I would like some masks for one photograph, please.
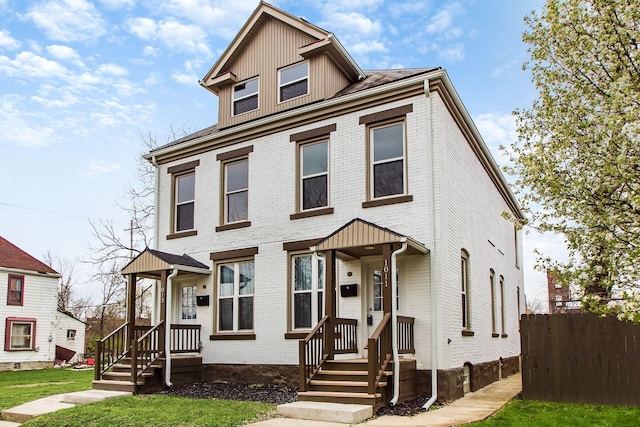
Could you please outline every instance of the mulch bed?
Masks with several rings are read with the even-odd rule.
[[[216,382],[212,383],[195,383],[186,385],[176,386],[157,392],[158,394],[198,399],[208,399],[212,398],[221,399],[260,402],[278,405],[296,401],[298,388],[281,385],[275,385],[239,384],[223,382]],[[389,415],[409,416],[424,412],[422,407],[428,399],[421,397],[410,401],[400,403],[393,407],[384,407],[377,411],[376,416]]]

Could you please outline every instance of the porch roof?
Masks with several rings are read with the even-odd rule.
[[[181,255],[176,255],[147,248],[122,269],[122,274],[136,274],[141,277],[156,279],[160,277],[162,271],[177,269],[182,272],[187,272],[201,274],[212,274],[208,266],[185,254]]]
[[[430,252],[423,244],[409,237],[358,218],[356,218],[351,221],[320,241],[312,248],[319,252],[330,250],[336,250],[340,258],[358,258],[371,255],[382,255],[382,248],[383,244],[401,244],[406,242],[408,246],[406,253],[410,255],[425,254]]]

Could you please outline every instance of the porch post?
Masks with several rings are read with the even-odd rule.
[[[389,243],[385,243],[382,248],[383,256],[383,275],[382,279],[383,291],[383,313],[391,313],[393,306],[393,299],[391,285],[391,274],[396,274],[391,271],[391,256],[393,249],[393,244]]]
[[[166,317],[166,297],[168,270],[162,270],[160,277],[160,310],[159,323],[164,323],[164,328],[168,327],[167,326]],[[165,335],[164,329],[159,332],[158,347],[161,353],[163,353],[165,348]]]
[[[325,277],[325,315],[329,316],[328,322],[325,331],[325,350],[328,355],[328,359],[330,360],[334,358],[335,350],[335,329],[336,307],[336,250],[331,250],[326,253]]]
[[[127,299],[126,315],[127,329],[127,334],[126,343],[129,344],[134,339],[135,335],[135,322],[136,318],[135,314],[136,288],[136,284],[137,278],[135,273],[128,274]]]

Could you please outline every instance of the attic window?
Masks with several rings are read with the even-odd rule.
[[[233,115],[236,115],[258,109],[258,100],[259,78],[256,78],[234,86],[233,91]]]
[[[282,102],[308,94],[308,62],[305,62],[283,69],[279,71],[279,100]]]

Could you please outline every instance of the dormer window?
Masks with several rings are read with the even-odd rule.
[[[233,91],[233,115],[237,115],[258,109],[258,100],[259,78],[256,78],[249,80],[234,86]]]
[[[308,93],[308,78],[309,74],[308,67],[308,62],[305,62],[286,68],[279,70],[279,101],[282,102],[309,94]]]

